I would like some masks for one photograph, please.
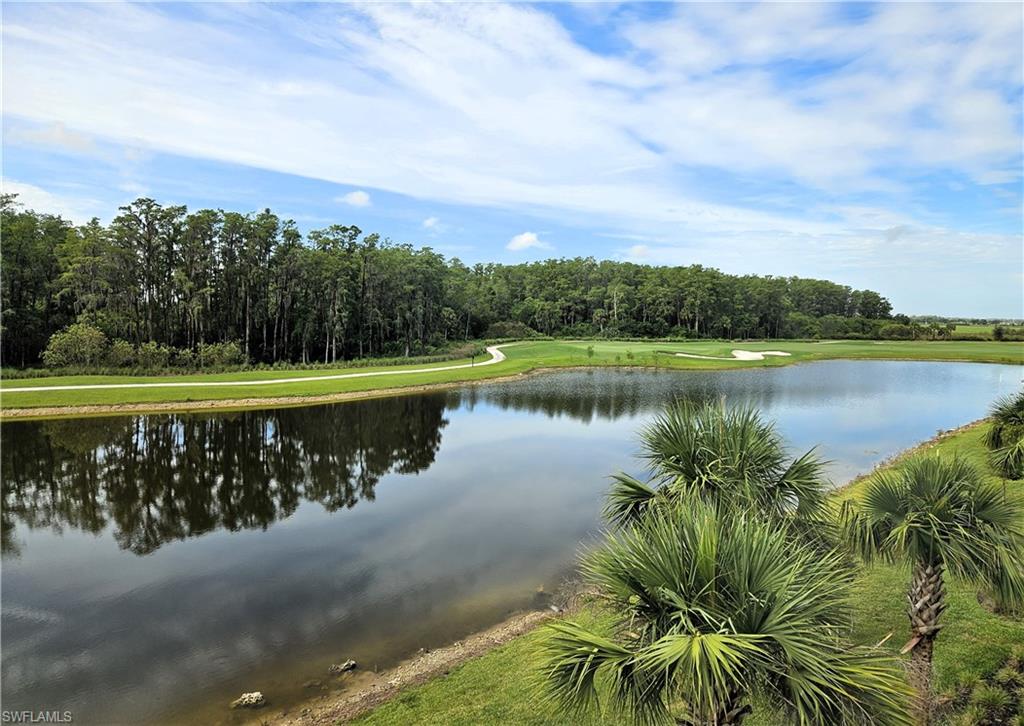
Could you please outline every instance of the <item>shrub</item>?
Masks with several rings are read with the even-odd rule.
[[[239,343],[232,341],[220,343],[204,344],[199,345],[197,358],[200,366],[204,368],[211,367],[222,367],[240,365],[245,359]]]
[[[241,346],[236,341],[229,341],[220,344],[220,356],[222,365],[231,366],[236,365],[240,365],[246,362]]]
[[[1010,697],[1003,689],[993,685],[985,684],[981,684],[975,688],[970,697],[971,704],[983,710],[986,714],[991,715],[1000,711],[1006,708],[1010,705]]]
[[[122,339],[115,339],[111,346],[107,357],[109,365],[118,368],[128,367],[134,364],[136,356],[135,350],[131,343]]]
[[[879,332],[880,337],[884,339],[890,339],[909,340],[915,338],[915,331],[913,325],[906,325],[895,323],[883,325]]]
[[[50,368],[58,368],[83,366],[88,367],[100,365],[106,356],[108,341],[106,335],[98,329],[85,323],[75,323],[51,336],[43,353],[44,364]]]
[[[530,338],[537,337],[539,334],[536,330],[519,321],[501,321],[490,324],[484,336],[490,339],[519,338]]]
[[[174,349],[173,364],[177,367],[188,369],[194,368],[195,362],[195,355],[191,349],[185,348],[180,349]]]
[[[138,347],[137,360],[139,367],[148,369],[161,368],[166,368],[170,359],[171,349],[166,346],[160,345],[153,341],[149,341]]]

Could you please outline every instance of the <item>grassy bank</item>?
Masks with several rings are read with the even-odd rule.
[[[557,708],[539,698],[533,652],[539,635],[536,631],[464,665],[447,676],[408,691],[360,720],[359,724],[392,725],[418,723],[461,725],[484,723],[527,724],[560,724],[566,721]],[[945,626],[937,642],[935,660],[937,690],[941,697],[997,669],[1015,644],[1024,644],[1024,622],[990,613],[977,602],[976,589],[952,581],[948,593],[948,609],[943,618]],[[883,647],[896,654],[906,640],[905,590],[910,574],[902,567],[876,565],[862,570],[855,586],[853,640],[864,643],[875,643],[893,633]],[[934,445],[915,450],[909,456],[919,455],[923,449],[937,448],[946,453],[960,452],[990,472],[981,438],[986,424],[978,424],[939,439]],[[836,494],[838,498],[859,496],[870,477],[864,477]],[[776,724],[781,720],[763,712],[750,719],[751,723]],[[581,616],[591,620],[602,617],[595,609]],[[1024,482],[1012,482],[1009,486],[1024,486]]]
[[[585,366],[642,366],[686,370],[778,366],[823,359],[891,359],[986,362],[1024,364],[1024,344],[977,341],[772,341],[760,343],[738,343],[730,341],[700,341],[688,343],[542,340],[513,344],[504,349],[507,359],[493,366],[450,368],[471,363],[469,359],[422,365],[280,371],[268,370],[230,373],[169,376],[69,376],[0,381],[0,404],[5,409],[47,407],[137,405],[203,401],[257,401],[261,399],[297,399],[284,402],[301,402],[301,398],[436,385],[516,375],[539,369]],[[349,372],[372,373],[379,371],[389,375],[316,381],[284,382],[254,386],[217,386],[58,391],[30,391],[37,386],[181,382],[208,383],[326,377]],[[786,357],[769,357],[762,361],[741,361],[730,358],[732,349],[751,351],[781,351],[791,354]],[[675,351],[727,360],[675,357]],[[21,392],[5,395],[16,388]]]

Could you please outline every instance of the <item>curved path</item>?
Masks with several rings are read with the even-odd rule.
[[[0,393],[7,395],[18,392],[65,391],[108,389],[196,387],[260,386],[304,382],[314,382],[353,378],[423,373],[481,367],[502,362],[507,358],[500,348],[504,346],[489,346],[485,349],[493,357],[478,364],[474,363],[414,369],[368,371],[362,372],[328,375],[240,381],[189,381],[107,384],[60,385],[50,386],[26,386],[11,388],[0,388]]]

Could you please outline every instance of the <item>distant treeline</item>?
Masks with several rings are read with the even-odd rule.
[[[975,318],[953,317],[930,315],[917,315],[909,317],[913,322],[922,323],[950,323],[967,326],[980,326],[987,325],[991,326],[1000,325],[1006,327],[1020,327],[1024,326],[1024,319],[1004,318]]]
[[[302,235],[292,220],[283,220],[269,210],[250,214],[208,209],[193,211],[143,198],[126,205],[108,226],[96,220],[78,227],[58,216],[23,209],[12,195],[2,198],[2,363],[7,366],[37,365],[53,334],[79,322],[67,345],[99,330],[108,346],[118,345],[123,358],[147,354],[160,360],[179,350],[253,362],[331,362],[356,358],[434,354],[456,341],[536,332],[555,336],[776,338],[781,337],[916,337],[923,331],[904,317],[892,320],[890,303],[878,293],[821,280],[728,274],[704,266],[658,267],[589,258],[560,259],[514,265],[480,264],[469,266],[424,247],[395,243],[351,226],[334,225]]]

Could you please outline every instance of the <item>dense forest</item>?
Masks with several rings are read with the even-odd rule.
[[[334,225],[302,235],[294,223],[266,210],[251,214],[207,209],[193,211],[143,198],[124,206],[108,226],[95,219],[79,227],[58,216],[24,209],[12,195],[2,198],[2,364],[8,367],[38,365],[52,336],[71,325],[98,336],[126,361],[143,350],[166,363],[171,355],[188,358],[217,345],[230,345],[247,363],[332,362],[356,358],[431,354],[455,341],[531,333],[568,336],[773,338],[778,337],[874,337],[883,326],[901,338],[908,319],[892,320],[890,303],[876,292],[813,279],[729,275],[704,266],[658,267],[590,258],[556,259],[514,265],[464,264],[425,247],[394,243],[353,226]]]

